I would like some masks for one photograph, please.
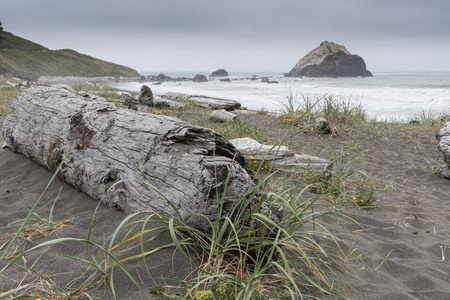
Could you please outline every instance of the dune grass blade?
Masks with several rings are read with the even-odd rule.
[[[124,264],[134,259],[144,259],[160,250],[170,247],[175,248],[199,272],[193,279],[184,281],[186,292],[180,297],[187,299],[194,296],[196,291],[211,290],[221,286],[227,286],[228,299],[265,299],[269,296],[280,297],[284,295],[293,299],[303,299],[308,289],[315,288],[325,294],[345,295],[333,287],[333,278],[340,269],[335,269],[329,254],[316,239],[316,230],[324,229],[320,236],[325,236],[338,245],[340,241],[319,225],[316,229],[317,220],[322,216],[329,214],[339,214],[343,210],[336,209],[332,211],[314,211],[314,205],[317,198],[301,201],[307,187],[296,193],[294,188],[287,188],[287,177],[283,175],[283,189],[279,191],[273,190],[267,191],[270,180],[275,178],[278,173],[272,172],[272,165],[268,174],[242,197],[235,202],[226,215],[223,206],[230,179],[231,167],[227,176],[223,191],[215,190],[217,198],[218,212],[216,220],[212,222],[200,214],[211,227],[211,232],[206,233],[191,227],[187,224],[188,217],[183,218],[170,200],[153,184],[145,173],[141,172],[147,184],[166,200],[173,209],[174,215],[149,211],[139,212],[125,217],[102,247],[91,240],[95,214],[99,206],[95,210],[86,240],[69,238],[49,241],[31,249],[24,254],[43,246],[66,242],[86,243],[86,255],[84,259],[62,255],[68,259],[74,259],[96,270],[70,295],[80,294],[87,285],[99,274],[108,275],[107,279],[103,279],[113,298],[117,297],[114,282],[114,271],[116,266],[122,269],[138,288],[145,294],[142,288],[126,270]],[[270,207],[267,214],[259,212],[264,200],[282,205],[286,212],[285,217],[278,223],[269,218]],[[170,235],[170,240],[166,245],[151,249],[144,248],[144,243],[153,241],[158,235],[148,238],[144,236],[159,231]],[[140,253],[122,257],[118,255],[122,249],[135,241],[142,248]],[[122,241],[118,238],[128,225],[141,226],[140,232],[136,233],[129,229]],[[189,249],[195,249],[204,260],[199,264],[190,257]],[[285,133],[278,145],[273,146],[273,150],[278,154],[281,143],[292,135]],[[91,260],[87,259],[89,247],[99,248]],[[151,221],[160,223],[156,228],[146,229],[146,224]],[[98,260],[101,253],[106,253],[106,264]],[[131,164],[139,170],[138,166],[127,156]],[[308,226],[309,222],[313,222],[313,233]],[[142,218],[136,222],[134,218]],[[338,251],[344,251],[338,246]]]
[[[145,292],[139,284],[114,255],[102,246],[98,244],[88,240],[76,238],[58,238],[60,239],[55,239],[44,242],[33,247],[22,253],[18,256],[10,261],[7,265],[0,270],[0,274],[1,274],[15,264],[16,262],[27,254],[40,248],[53,245],[71,242],[82,243],[88,243],[93,246],[94,246],[100,250],[113,260],[115,264],[121,268],[122,270],[128,277],[143,293],[145,296]],[[2,294],[0,298],[1,299]]]

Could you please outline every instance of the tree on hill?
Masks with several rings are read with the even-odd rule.
[[[4,38],[2,35],[3,31],[3,28],[2,23],[0,18],[0,49],[2,45],[1,42]]]

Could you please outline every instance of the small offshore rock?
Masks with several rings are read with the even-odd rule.
[[[219,69],[215,71],[208,77],[224,77],[229,76],[228,72],[224,69]]]
[[[172,79],[171,77],[166,75],[162,73],[160,73],[160,74],[156,76],[152,76],[152,79],[156,81],[164,82],[167,81],[171,81]]]
[[[228,122],[233,120],[237,117],[236,115],[232,113],[222,109],[223,110],[216,110],[212,112],[208,118],[208,120],[219,122]]]
[[[269,81],[269,77],[262,77],[261,82],[266,83],[270,82]]]
[[[205,76],[201,74],[198,74],[193,78],[193,82],[208,82],[208,80]]]
[[[229,78],[224,78],[219,80],[222,82],[231,82],[231,79]]]

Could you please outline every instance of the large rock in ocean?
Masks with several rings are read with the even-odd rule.
[[[324,41],[316,48],[303,57],[288,74],[284,75],[287,77],[355,77],[369,77],[373,76],[371,72],[366,69],[366,65],[363,59],[359,56],[351,53],[343,46],[330,42]]]

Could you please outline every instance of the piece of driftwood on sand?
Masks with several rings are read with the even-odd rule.
[[[144,210],[163,211],[174,214],[174,210],[165,197],[178,209],[182,217],[193,215],[189,220],[189,225],[207,230],[208,223],[205,218],[216,221],[219,201],[224,198],[224,211],[227,212],[237,200],[242,198],[255,184],[244,158],[229,141],[209,129],[193,126],[176,118],[139,112],[118,108],[111,103],[87,99],[68,91],[50,87],[32,87],[23,92],[13,103],[4,123],[2,133],[8,147],[13,151],[22,154],[54,172],[68,154],[59,174],[67,182],[95,199],[100,199],[109,206],[129,213]],[[268,213],[273,220],[278,220],[281,215],[280,207],[264,202],[261,212]],[[158,191],[153,188],[152,183]]]
[[[445,164],[441,170],[440,171],[440,175],[445,178],[450,179],[450,122],[447,122],[442,129],[440,129],[438,133],[437,132],[436,137],[439,141],[438,148],[442,153],[444,158]]]
[[[288,149],[288,147],[280,145],[264,145],[248,137],[229,140],[240,152],[244,156],[258,164],[265,163],[263,164],[275,169],[281,169],[290,172],[296,172],[301,171],[308,174],[312,174],[317,177],[323,179],[328,180],[331,178],[332,174],[333,163],[328,160],[322,158],[309,155],[299,155]]]
[[[215,110],[219,110],[223,109],[229,111],[241,109],[241,105],[238,101],[232,100],[213,97],[198,95],[187,95],[179,93],[173,92],[169,92],[161,96],[166,99],[178,101],[189,101],[193,102],[200,107],[207,108]]]

